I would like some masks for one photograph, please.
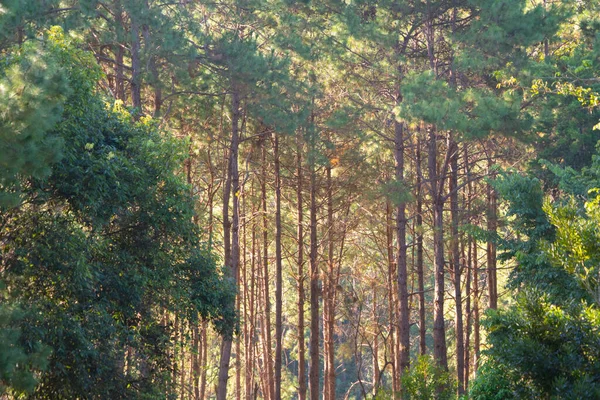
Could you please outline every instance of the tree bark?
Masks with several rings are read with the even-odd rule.
[[[115,78],[115,96],[117,100],[125,101],[125,87],[124,64],[124,46],[120,43],[116,43],[113,50],[115,58],[114,68]],[[115,25],[124,28],[123,13],[121,2],[117,0],[114,7],[115,17]]]
[[[201,373],[200,380],[200,389],[199,394],[200,394],[199,398],[204,399],[206,394],[207,370],[206,366],[207,366],[208,351],[207,346],[208,344],[207,339],[208,321],[202,321],[201,342],[201,346],[203,350],[202,352],[201,365],[204,366]]]
[[[397,207],[396,224],[398,245],[397,264],[398,297],[399,307],[399,347],[398,362],[399,374],[401,377],[405,370],[409,368],[410,356],[410,339],[409,306],[408,281],[407,262],[406,224],[407,226],[406,209],[406,203],[402,198]],[[405,127],[403,123],[395,121],[395,178],[398,183],[404,183],[404,131]]]
[[[327,259],[327,273],[323,283],[324,288],[323,293],[323,325],[324,359],[324,379],[323,396],[324,400],[334,400],[335,394],[335,379],[334,346],[333,337],[334,331],[334,304],[335,278],[334,241],[333,206],[333,195],[332,184],[331,165],[328,165],[326,169],[327,201],[327,242],[328,246]]]
[[[134,115],[136,119],[141,115],[142,111],[141,88],[141,71],[140,48],[141,46],[140,41],[139,26],[135,16],[130,16],[131,20],[130,30],[131,36],[131,45],[130,49],[132,74],[131,85],[131,89],[132,105],[135,110]]]
[[[256,289],[257,265],[257,261],[260,257],[257,242],[257,227],[256,220],[252,218],[251,249],[251,269],[249,273],[250,282],[248,303],[249,313],[245,328],[247,329],[245,345],[246,349],[245,391],[245,396],[246,400],[253,400],[253,390],[255,382],[255,335],[257,299]],[[252,206],[252,214],[256,216],[257,207],[254,203]],[[252,198],[254,198],[254,180],[252,186]]]
[[[472,272],[473,276],[472,280],[473,284],[473,331],[474,335],[473,340],[473,350],[474,354],[473,367],[473,373],[477,373],[480,355],[480,309],[479,300],[480,296],[479,283],[479,264],[477,246],[477,241],[472,239]]]
[[[434,294],[434,324],[433,328],[434,350],[434,357],[437,363],[444,369],[448,369],[444,316],[445,273],[444,246],[443,215],[444,199],[443,194],[444,178],[443,174],[438,174],[437,153],[437,135],[434,127],[428,127],[428,166],[431,191],[433,214],[434,256],[435,283]]]
[[[399,395],[400,389],[400,384],[398,370],[398,363],[396,357],[397,330],[398,313],[399,309],[396,290],[397,284],[396,261],[394,252],[393,237],[393,227],[392,206],[389,199],[386,204],[386,243],[388,267],[387,285],[388,293],[389,325],[390,332],[389,336],[390,340],[390,354],[392,370],[392,388],[394,393]]]
[[[162,103],[162,91],[160,83],[159,74],[156,61],[158,57],[154,53],[155,49],[151,49],[152,41],[150,30],[150,26],[146,23],[142,25],[142,33],[144,40],[144,45],[145,53],[149,55],[147,64],[152,80],[151,85],[153,86],[154,92],[153,107],[154,105],[153,116],[154,118],[158,118],[160,114]],[[147,0],[143,3],[146,12],[150,11]]]
[[[275,213],[276,233],[275,231],[276,261],[276,312],[275,310],[276,325],[275,342],[276,340],[275,361],[275,400],[281,400],[282,360],[282,291],[283,282],[282,279],[282,247],[281,238],[282,234],[281,217],[281,182],[280,171],[279,148],[279,138],[277,134],[274,137],[274,162],[275,184],[275,204],[276,208]]]
[[[304,322],[304,309],[305,297],[304,282],[305,278],[304,271],[304,243],[303,220],[303,181],[302,158],[302,133],[298,132],[296,140],[297,159],[296,163],[297,175],[297,232],[298,252],[297,256],[298,280],[298,331],[297,335],[298,341],[298,394],[299,400],[306,400],[306,395],[307,387],[306,383]]]
[[[373,357],[373,384],[373,390],[372,392],[373,396],[376,396],[378,390],[380,378],[379,359],[379,334],[378,311],[377,286],[373,284],[373,311],[372,315],[373,321],[373,349],[372,353]]]
[[[465,291],[465,298],[466,302],[465,306],[466,324],[466,329],[464,341],[464,390],[468,391],[469,380],[470,376],[470,340],[472,328],[472,313],[471,302],[472,292],[471,288],[472,276],[472,250],[471,243],[473,239],[471,235],[467,235],[466,242],[463,239],[461,253],[462,253],[463,263],[467,268]],[[473,188],[471,178],[469,158],[468,147],[466,143],[463,146],[464,169],[465,177],[467,184],[467,193],[464,200],[467,212],[467,224],[472,224],[472,204]],[[467,248],[465,253],[465,243]]]
[[[229,155],[228,177],[224,189],[224,201],[223,216],[225,247],[225,260],[227,267],[228,278],[235,282],[238,274],[239,260],[239,193],[240,189],[239,182],[238,157],[239,143],[239,124],[241,111],[240,106],[241,101],[238,89],[234,88],[232,95],[232,120],[231,141]],[[222,340],[217,391],[217,400],[226,400],[227,394],[227,384],[229,376],[229,367],[234,329],[231,327],[230,331],[225,333]],[[231,228],[228,216],[228,211],[231,194],[231,190],[233,190],[233,202]],[[231,231],[231,242],[229,243],[229,234]]]
[[[311,361],[309,378],[310,392],[310,396],[311,400],[319,400],[320,372],[319,341],[320,332],[319,331],[319,276],[317,230],[316,167],[316,161],[314,155],[316,138],[312,137],[311,156],[309,161],[310,167],[310,298],[311,327],[310,332],[310,357]]]
[[[497,309],[498,296],[497,291],[496,264],[496,244],[492,241],[488,241],[487,246],[487,276],[489,308],[492,309]],[[497,196],[495,191],[491,184],[487,183],[487,231],[493,236],[495,236],[497,229]],[[493,161],[491,155],[488,159],[488,175],[490,179],[495,179],[495,174],[493,170]]]
[[[451,230],[450,255],[452,276],[453,277],[455,304],[455,333],[456,351],[457,391],[460,397],[464,392],[464,343],[461,280],[461,273],[459,243],[459,227],[458,180],[458,146],[453,137],[452,133],[448,134],[448,150],[450,153],[450,182],[449,186],[450,196]]]
[[[269,264],[268,253],[268,233],[267,198],[266,188],[267,174],[267,153],[268,133],[264,133],[262,140],[262,172],[261,193],[263,228],[263,274],[264,296],[264,313],[263,317],[265,322],[264,333],[264,353],[266,380],[267,386],[266,400],[272,400],[274,396],[273,361],[271,352],[272,350],[271,325],[271,307],[270,292],[269,288],[270,284]]]
[[[425,298],[424,278],[423,247],[423,203],[423,199],[421,161],[421,145],[420,132],[418,132],[415,151],[416,177],[416,188],[417,192],[416,205],[416,222],[417,228],[415,244],[416,246],[416,266],[418,283],[419,301],[419,353],[424,356],[427,352],[426,345],[426,321]]]

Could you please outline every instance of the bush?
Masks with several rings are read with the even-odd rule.
[[[456,388],[456,383],[450,373],[437,365],[432,356],[420,356],[412,367],[403,374],[401,381],[402,382],[403,394],[402,398],[406,400],[426,400],[435,399],[442,400],[455,398]]]

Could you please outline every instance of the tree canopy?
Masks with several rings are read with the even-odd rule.
[[[295,1],[11,0],[0,3],[0,343],[0,397],[42,399],[261,399],[572,398],[599,398],[600,224],[600,35],[599,2],[594,0],[409,0]]]

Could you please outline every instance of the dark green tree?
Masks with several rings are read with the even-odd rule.
[[[502,242],[501,247],[505,249],[505,257],[514,261],[516,265],[511,277],[511,285],[516,292],[517,304],[505,310],[489,313],[485,322],[491,347],[486,351],[485,364],[473,385],[472,396],[477,399],[512,398],[595,398],[599,396],[600,354],[597,350],[600,337],[597,327],[600,316],[598,290],[598,262],[600,258],[600,249],[598,245],[599,202],[596,192],[591,191],[585,204],[579,204],[569,195],[552,203],[544,200],[540,181],[517,175],[506,176],[496,183],[500,193],[509,203],[508,215],[512,217],[511,227],[517,235],[517,239]],[[594,185],[600,184],[596,178]],[[597,161],[592,168],[597,168]]]
[[[189,188],[175,172],[185,158],[177,141],[161,134],[149,118],[135,123],[130,114],[117,104],[110,108],[95,90],[99,70],[90,54],[77,49],[58,29],[52,29],[44,44],[56,59],[65,75],[71,89],[64,103],[64,109],[47,135],[63,142],[61,160],[49,166],[49,175],[22,177],[23,201],[20,207],[6,208],[2,214],[2,277],[6,284],[6,302],[27,304],[33,312],[17,322],[26,354],[33,344],[40,343],[51,350],[46,371],[37,371],[40,382],[31,396],[39,398],[165,398],[174,388],[170,372],[171,327],[162,322],[164,312],[174,312],[191,321],[200,317],[214,320],[218,331],[231,326],[234,315],[230,299],[233,290],[219,276],[215,260],[199,241],[199,230],[192,220],[194,210]]]

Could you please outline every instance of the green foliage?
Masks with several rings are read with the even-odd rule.
[[[451,374],[447,371],[437,365],[434,359],[430,356],[420,356],[402,376],[402,398],[409,400],[428,400],[433,399],[442,400],[455,398],[456,387],[456,383]]]
[[[0,207],[17,205],[19,198],[18,193],[20,189],[18,184],[19,176],[43,177],[49,173],[49,165],[60,157],[61,139],[48,133],[60,119],[64,102],[70,90],[65,71],[61,69],[58,61],[52,51],[37,43],[31,42],[18,49],[0,63],[0,154]]]
[[[37,383],[32,372],[45,370],[47,365],[48,348],[41,346],[39,342],[27,342],[18,326],[25,318],[29,317],[20,306],[7,304],[3,297],[0,307],[0,342],[3,348],[0,352],[0,395],[10,394],[16,396],[33,391]],[[5,289],[2,284],[1,291]]]
[[[561,4],[554,4],[546,10],[540,3],[532,7],[525,1],[519,0],[469,0],[468,3],[478,17],[467,28],[457,33],[461,41],[470,44],[459,52],[456,62],[460,68],[468,69],[473,67],[486,69],[490,72],[506,66],[508,61],[514,66],[522,68],[529,63],[530,58],[527,54],[528,47],[554,35],[568,15],[568,10]]]
[[[521,99],[515,93],[507,92],[500,96],[490,90],[481,88],[459,89],[454,88],[446,82],[436,78],[430,70],[422,73],[409,73],[403,81],[402,90],[404,97],[402,104],[395,109],[396,115],[413,123],[423,121],[435,125],[438,130],[455,130],[466,138],[479,137],[495,133],[513,136],[528,129],[532,123],[530,115],[521,111]]]
[[[600,332],[597,325],[600,320],[599,272],[600,248],[600,201],[596,191],[592,190],[588,201],[583,204],[568,196],[553,203],[544,202],[539,180],[514,174],[504,176],[496,182],[497,190],[509,203],[507,214],[510,218],[510,226],[518,235],[518,239],[501,242],[506,257],[517,262],[511,281],[512,288],[518,288],[517,303],[505,311],[489,311],[485,321],[490,347],[486,352],[485,367],[481,369],[473,385],[471,395],[476,399],[513,398],[598,398],[600,394]],[[571,169],[560,178],[563,182],[571,178],[580,182],[586,180]],[[591,175],[587,175],[587,184],[593,184]],[[497,391],[501,387],[502,395]]]
[[[494,364],[490,362],[484,362],[479,368],[477,374],[477,378],[470,383],[469,398],[476,400],[516,400],[520,398],[515,391],[513,381],[518,381],[519,377],[512,376],[502,364]]]
[[[34,375],[40,380],[31,397],[40,399],[75,398],[165,398],[174,387],[170,382],[172,363],[170,352],[172,327],[162,322],[164,312],[175,312],[193,322],[200,318],[214,319],[220,332],[233,326],[232,286],[221,279],[214,258],[198,241],[199,231],[193,221],[194,210],[189,188],[175,172],[185,157],[179,142],[159,132],[149,119],[134,124],[127,112],[117,106],[111,109],[94,91],[98,68],[90,64],[90,56],[76,49],[54,29],[48,36],[47,48],[72,89],[65,95],[62,110],[42,134],[62,141],[62,158],[42,174],[16,176],[22,188],[22,207],[8,209],[0,215],[2,266],[8,304],[26,304],[34,310],[21,319],[13,318],[1,332],[13,341],[19,339],[19,347],[0,352],[17,366],[21,352],[31,358],[28,375],[20,376],[21,370],[7,367],[7,378],[2,379],[11,391],[32,390]],[[36,348],[51,349],[47,369],[42,372],[43,362],[33,362]]]
[[[50,173],[50,165],[61,158],[64,138],[52,130],[61,119],[67,99],[82,99],[92,94],[94,84],[101,75],[100,71],[91,54],[76,49],[73,43],[63,35],[61,28],[55,27],[46,32],[47,40],[41,43],[33,41],[27,42],[22,46],[13,48],[0,63],[0,152],[3,156],[0,160],[0,209],[19,205],[21,185],[24,180],[30,177],[41,179]]]
[[[504,260],[513,260],[517,263],[512,271],[508,285],[515,290],[525,284],[546,293],[556,299],[569,299],[574,294],[582,295],[582,290],[576,279],[561,267],[552,263],[543,248],[554,240],[556,232],[556,228],[551,222],[544,209],[544,201],[541,183],[538,179],[514,173],[509,174],[503,173],[493,184],[501,197],[507,201],[506,217],[510,220],[510,228],[514,231],[511,239],[504,239],[499,242],[499,247],[503,252],[499,257]],[[555,285],[556,281],[560,281],[562,285]]]
[[[410,189],[405,181],[391,180],[384,183],[380,190],[383,195],[391,201],[394,205],[398,205],[404,203],[412,202],[414,199]]]
[[[517,305],[506,311],[490,312],[484,323],[489,332],[488,339],[491,346],[486,355],[485,367],[480,370],[472,388],[471,396],[475,399],[528,398],[555,398],[566,399],[597,398],[600,394],[600,385],[597,380],[600,375],[600,354],[599,350],[600,336],[597,326],[600,314],[596,306],[588,306],[575,303],[562,306],[551,304],[546,296],[535,291],[527,291],[518,297]]]
[[[553,231],[547,216],[543,210],[543,202],[544,196],[539,179],[521,175],[517,173],[504,173],[493,183],[495,188],[499,193],[501,197],[507,201],[508,207],[506,214],[507,218],[512,218],[511,223],[514,228],[532,240],[537,240],[543,237],[551,238]]]

